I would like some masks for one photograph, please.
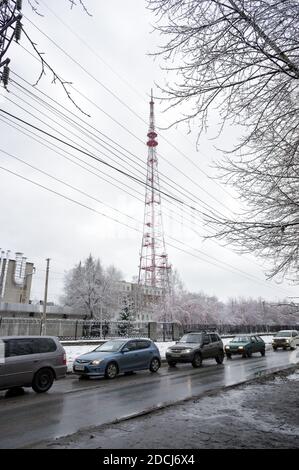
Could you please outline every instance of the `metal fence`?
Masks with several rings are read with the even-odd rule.
[[[183,325],[183,334],[191,331],[217,331],[221,335],[227,335],[242,334],[249,333],[247,334],[260,333],[258,334],[267,333],[275,333],[281,330],[299,330],[299,324],[288,325],[264,324],[201,324],[191,324],[187,325]]]
[[[257,324],[253,325],[241,324],[236,325],[226,324],[189,324],[183,325],[176,322],[135,322],[117,321],[103,322],[90,320],[88,321],[82,320],[48,319],[46,322],[45,335],[56,336],[63,340],[77,340],[102,339],[120,337],[148,337],[158,341],[173,341],[177,340],[185,333],[192,331],[217,331],[221,336],[228,335],[251,333],[274,333],[280,330],[287,329],[295,329],[299,330],[299,324],[287,325],[277,325]],[[41,319],[9,318],[0,317],[0,336],[16,336],[41,335]]]

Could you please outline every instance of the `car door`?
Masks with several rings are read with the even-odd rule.
[[[17,339],[15,338],[6,340],[6,354],[3,381],[7,387],[21,386],[28,385],[33,381],[34,359],[35,357],[32,340],[29,338],[23,338]]]
[[[255,353],[259,351],[259,347],[258,342],[255,336],[250,336],[250,341],[251,345],[252,353]]]
[[[219,351],[218,350],[218,338],[216,334],[215,333],[211,333],[210,336],[210,352],[209,350],[210,357],[214,357],[218,355]]]
[[[294,343],[294,347],[295,347],[299,345],[299,335],[298,331],[295,331],[295,329],[292,333],[292,338]]]
[[[206,358],[213,357],[213,345],[209,334],[204,333],[203,336],[202,355],[203,358]]]
[[[257,341],[257,351],[260,352],[264,350],[265,348],[265,344],[262,338],[258,336],[255,336],[255,337]]]
[[[135,340],[130,340],[123,346],[121,356],[119,359],[120,367],[121,365],[121,370],[126,371],[132,371],[138,369],[138,360],[137,341]]]
[[[137,340],[137,344],[138,362],[138,368],[143,369],[147,369],[149,366],[152,355],[153,357],[153,352],[151,348],[151,344],[149,341],[145,340]]]
[[[6,361],[7,355],[7,342],[5,341],[0,340],[0,389],[4,389],[8,385],[9,379],[9,373],[7,365],[7,359]]]

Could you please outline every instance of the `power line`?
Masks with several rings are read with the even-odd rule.
[[[89,72],[79,63],[67,53],[54,41],[47,35],[40,30],[32,21],[27,18],[29,22],[33,24],[33,26],[60,50],[69,58],[79,66],[88,75],[92,78],[101,86],[107,91],[129,110],[144,123],[147,124],[145,120],[141,117],[133,110],[121,99],[113,92]],[[133,133],[129,129],[114,118],[108,113],[97,105],[94,101],[89,100],[83,93],[79,91],[71,84],[69,84],[74,90],[82,96],[88,101],[125,130],[132,136],[142,143],[144,142]],[[227,207],[224,203],[220,201],[212,195],[206,190],[202,188],[197,182],[195,182],[187,175],[179,169],[165,157],[158,154],[159,158],[160,157],[179,172],[196,186],[198,187],[207,194],[218,203],[224,207],[231,213],[231,209]],[[160,137],[164,140],[188,160],[193,161],[183,153],[179,150],[170,142],[162,135]],[[24,49],[36,60],[39,60],[23,46],[20,46]],[[209,205],[207,203],[203,202],[205,205]]]
[[[56,140],[65,145],[101,163],[123,175],[142,185],[142,186],[146,186],[146,183],[139,179],[118,168],[99,158],[81,149],[70,143],[69,143],[62,139],[32,124],[21,118],[16,116],[1,108],[0,107],[0,112],[1,112],[26,125],[51,138]],[[169,198],[174,200],[179,203],[188,207],[194,209],[194,207],[180,200],[161,190],[159,192]],[[200,212],[202,215],[202,211],[197,211]]]
[[[214,208],[197,196],[194,200],[194,193],[192,193],[188,190],[180,185],[175,181],[166,176],[167,182],[164,178],[161,178],[161,182],[162,181],[171,188],[176,190],[180,194],[188,198],[194,202],[199,205],[203,204],[209,208],[212,212],[216,212],[220,214],[218,210]],[[68,124],[72,126],[76,126],[78,129],[78,124],[72,119],[56,108],[35,95],[17,82],[13,80],[11,80],[12,83],[17,85],[24,91],[28,93],[34,97],[31,99],[37,100],[42,102],[42,106],[50,108],[52,113],[58,113],[64,121],[67,120]],[[141,162],[138,166],[144,169],[144,162],[142,159],[123,147],[118,143],[111,139],[103,133],[89,124],[88,123],[88,127],[93,129],[102,136],[112,142],[123,150],[131,155],[136,159]],[[135,163],[133,159],[124,154],[114,147],[111,147],[126,158]],[[78,117],[73,113],[69,110],[66,111],[76,117],[81,122],[87,125],[87,124],[83,119]],[[50,97],[44,93],[37,89],[41,93],[61,107],[61,104],[54,100]],[[91,130],[85,128],[84,130],[91,135],[90,139],[94,140],[95,135],[89,131]],[[121,158],[113,152],[111,150],[104,146],[105,150],[106,149],[118,158]],[[110,147],[111,145],[100,138],[101,141]],[[82,126],[80,126],[79,131],[82,132]],[[168,182],[169,181],[175,185],[175,187]],[[186,195],[182,193],[181,188],[186,194]],[[144,145],[143,141],[140,142]],[[102,143],[98,144],[102,146]],[[200,190],[202,188],[199,186]],[[99,139],[97,136],[96,139]],[[162,176],[164,176],[162,172]]]
[[[144,101],[144,95],[138,90],[134,87],[121,75],[105,60],[99,55],[98,51],[94,49],[75,31],[56,13],[44,2],[41,2],[52,14],[57,20],[63,24],[65,28],[69,30],[94,56],[99,60],[110,70],[128,87],[137,95]],[[203,170],[191,159],[175,146],[164,137],[166,136],[161,136],[170,146],[176,150],[194,166],[197,170],[203,174],[209,179],[211,179],[209,175]],[[232,195],[221,185],[214,181],[217,186],[229,196],[234,199]],[[180,133],[185,139],[189,142],[189,141],[184,134]]]
[[[12,92],[10,93],[23,102],[28,105],[48,119],[56,123],[54,119],[49,117],[49,116],[38,109],[19,96]],[[193,202],[198,203],[196,199],[192,199],[184,194],[177,188],[181,187],[172,180],[168,178],[168,179],[176,184],[176,188],[172,184],[165,182],[171,189],[175,189],[181,195],[189,198]],[[107,151],[111,153],[123,162],[124,160],[117,154],[109,149],[110,145],[105,142],[108,146],[108,148],[104,145],[102,143],[98,143],[96,139],[92,137],[88,137],[99,144],[102,148],[103,146]],[[36,119],[39,120],[35,115],[15,102],[11,99],[6,96],[4,96],[6,99],[30,115]],[[74,136],[78,138],[83,142],[90,146],[94,150],[98,151],[98,149],[76,134],[69,130],[63,127],[64,130],[70,133]],[[52,126],[48,125],[48,127],[59,134],[65,138],[70,138]],[[208,207],[210,207],[212,211],[221,215],[216,209],[214,209],[202,200],[198,198],[199,202],[200,201]],[[101,154],[111,159],[114,163],[118,163],[112,157],[105,154],[101,150]],[[88,136],[82,129],[79,129],[80,132]],[[137,170],[137,172],[141,174],[145,178],[146,175]],[[119,153],[127,158],[127,156],[121,152]],[[83,149],[86,148],[80,145],[78,145]],[[120,152],[113,147],[112,147],[115,151]],[[135,163],[130,157],[128,159]],[[121,165],[121,167],[127,169],[125,166]],[[138,164],[142,169],[143,165]],[[77,128],[77,124],[75,122],[75,127]],[[165,183],[164,177],[162,180]],[[187,191],[183,188],[185,192],[189,192]],[[168,190],[164,188],[165,191]],[[64,120],[64,117],[61,118]],[[173,196],[173,192],[171,195]]]
[[[8,169],[4,167],[0,166],[0,169],[9,173],[36,186],[49,192],[65,199],[84,208],[103,216],[117,223],[133,230],[138,233],[142,233],[142,231],[105,214],[89,206],[71,198],[57,191],[51,189],[26,177]],[[213,258],[213,261],[204,260],[199,256],[192,253],[184,249],[178,247],[168,242],[168,245],[178,250],[188,254],[205,262],[212,265],[230,272],[237,273],[225,267],[221,266],[221,264],[227,265],[228,264]],[[200,252],[200,250],[194,248],[172,237],[167,237],[176,241],[191,249]],[[235,271],[248,278],[248,274],[243,272],[237,268],[230,266]],[[261,284],[261,280],[252,279],[248,279],[250,280]],[[211,258],[211,256],[201,252],[205,257]],[[267,287],[272,289],[273,287],[265,283]]]

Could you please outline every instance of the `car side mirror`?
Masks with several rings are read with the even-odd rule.
[[[122,353],[131,351],[129,349],[129,348],[126,347],[122,349]]]

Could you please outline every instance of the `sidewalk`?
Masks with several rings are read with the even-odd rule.
[[[71,436],[58,439],[54,442],[38,446],[45,448],[68,448],[137,449],[141,448],[148,449],[218,449],[246,448],[253,449],[264,448],[268,449],[299,448],[299,370],[289,375],[285,372],[277,373],[270,378],[266,378],[219,393],[209,393],[205,397],[195,400],[138,418],[112,425],[102,426],[96,429],[81,431]]]

